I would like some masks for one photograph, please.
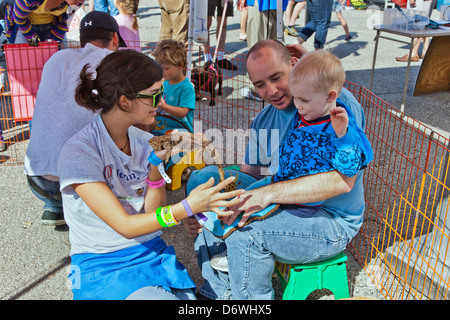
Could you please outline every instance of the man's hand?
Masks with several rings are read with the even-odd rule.
[[[202,232],[201,226],[198,222],[196,218],[192,217],[188,217],[190,218],[183,219],[182,222],[184,227],[188,232],[188,233],[191,237],[196,238],[198,234]]]
[[[224,223],[231,225],[242,212],[244,213],[238,225],[239,228],[243,227],[246,222],[250,216],[254,213],[262,210],[272,203],[268,200],[267,194],[261,190],[263,188],[257,188],[259,189],[250,190],[238,196],[237,198],[242,199],[243,202],[234,206],[233,206],[228,209],[235,212],[233,214],[223,219]]]

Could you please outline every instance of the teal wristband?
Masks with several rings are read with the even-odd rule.
[[[159,159],[156,155],[154,151],[153,150],[148,158],[149,163],[153,164],[154,166],[158,166],[159,164],[163,162],[163,160]]]

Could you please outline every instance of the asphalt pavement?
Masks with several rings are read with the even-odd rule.
[[[67,226],[49,227],[41,225],[42,204],[31,192],[26,184],[22,164],[13,166],[0,166],[0,299],[5,300],[25,299],[38,300],[71,300],[72,295],[67,284],[67,269],[70,264],[68,230]],[[368,11],[344,10],[343,14],[348,23],[352,40],[346,41],[342,28],[334,13],[328,35],[326,49],[330,50],[341,59],[347,74],[347,80],[366,87],[369,86],[374,47],[375,32],[370,26],[382,22],[381,4],[368,4]],[[406,71],[406,63],[396,62],[395,57],[407,54],[407,45],[380,39],[373,92],[390,104],[399,108],[402,99],[403,87]],[[412,63],[407,94],[405,113],[409,116],[437,129],[448,137],[449,123],[450,91],[421,96],[411,96],[421,61]],[[169,245],[173,245],[181,262],[186,266],[195,282],[200,286],[202,279],[193,247],[193,242],[181,225],[166,230],[163,237]],[[140,0],[139,18],[141,41],[158,42],[160,23],[160,10],[157,0]],[[355,297],[384,298],[349,252],[347,252],[349,259],[347,264],[351,293]],[[235,10],[235,16],[228,21],[226,51],[244,54],[248,49],[245,41],[239,41],[239,11]],[[184,198],[184,187],[174,192],[168,192],[170,202],[175,203]],[[215,45],[216,22],[214,19],[211,31],[212,45]],[[304,12],[302,12],[295,26],[299,28],[304,24]],[[322,292],[312,299],[329,299],[333,297]],[[285,36],[285,44],[295,43],[296,39],[290,36]],[[309,51],[313,48],[311,39],[304,45]],[[438,16],[439,12],[434,12],[433,17]]]

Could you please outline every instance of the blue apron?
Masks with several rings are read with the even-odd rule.
[[[138,289],[148,286],[160,286],[169,291],[172,288],[181,289],[196,288],[185,267],[176,259],[174,247],[168,246],[161,238],[157,237],[144,243],[140,244],[114,252],[103,254],[93,254],[89,253],[73,255],[70,269],[69,280],[72,284],[73,300],[122,300]]]

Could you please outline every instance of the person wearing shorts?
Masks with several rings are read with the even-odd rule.
[[[206,62],[215,58],[218,65],[221,69],[232,70],[238,70],[238,67],[232,64],[228,59],[224,58],[224,49],[226,40],[227,18],[234,16],[233,1],[228,1],[222,28],[223,28],[219,40],[220,27],[222,23],[223,14],[225,3],[221,0],[208,0],[208,19],[207,23],[208,31],[208,40],[204,43],[205,61]],[[213,18],[217,14],[216,44],[217,48],[217,57],[212,57],[213,52],[211,53],[209,33]]]
[[[222,0],[208,0],[208,17],[214,17],[217,10],[217,16],[222,18],[223,14],[224,4]],[[230,17],[234,16],[234,12],[233,5],[232,1],[229,1],[227,7],[226,13],[226,17]]]
[[[353,37],[350,35],[348,26],[347,22],[342,13],[342,5],[341,1],[344,1],[342,0],[334,0],[333,3],[332,11],[336,13],[336,16],[341,24],[344,30],[345,34],[345,40],[348,41]]]

